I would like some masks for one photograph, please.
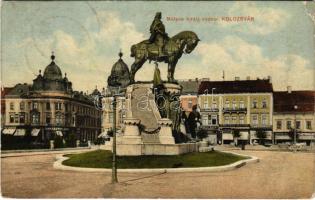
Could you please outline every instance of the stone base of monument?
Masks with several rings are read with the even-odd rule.
[[[160,128],[159,135],[159,139],[161,144],[175,144],[175,140],[173,136],[172,135],[172,121],[169,119],[163,118],[158,120],[158,124]]]

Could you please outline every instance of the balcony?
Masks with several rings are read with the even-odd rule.
[[[217,108],[201,108],[200,111],[203,112],[219,112],[219,109]]]
[[[247,113],[247,108],[223,108],[223,113]]]
[[[234,128],[239,127],[243,127],[248,128],[251,126],[248,124],[222,124],[221,127],[227,128],[231,128],[236,127]]]
[[[272,125],[264,125],[260,124],[262,125],[251,124],[251,128],[258,129],[272,129]]]

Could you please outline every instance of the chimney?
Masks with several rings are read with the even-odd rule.
[[[235,81],[239,81],[240,79],[240,77],[235,77]]]
[[[287,86],[287,92],[290,93],[292,92],[292,87],[291,86]]]
[[[268,77],[269,83],[272,83],[272,79],[270,75]]]
[[[198,82],[198,78],[195,78],[195,81]]]
[[[250,76],[248,76],[247,75],[246,80],[250,80]]]

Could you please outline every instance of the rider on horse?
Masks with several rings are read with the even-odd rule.
[[[159,57],[161,57],[166,56],[163,51],[164,49],[165,41],[169,39],[168,35],[165,31],[165,27],[161,20],[161,12],[157,12],[153,21],[150,27],[150,31],[151,35],[148,41],[150,43],[148,44],[156,43],[159,49],[159,53],[158,51]]]

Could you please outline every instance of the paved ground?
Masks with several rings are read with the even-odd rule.
[[[113,186],[110,184],[111,174],[63,171],[53,169],[52,165],[55,159],[55,154],[22,156],[1,158],[2,169],[1,188],[3,197],[44,198],[65,198],[69,197],[86,198],[98,197],[143,198],[310,198],[315,190],[315,153],[301,153],[258,151],[235,151],[257,156],[262,160],[258,163],[250,164],[233,171],[208,173],[178,173],[156,174],[119,174],[119,179],[120,183]]]

